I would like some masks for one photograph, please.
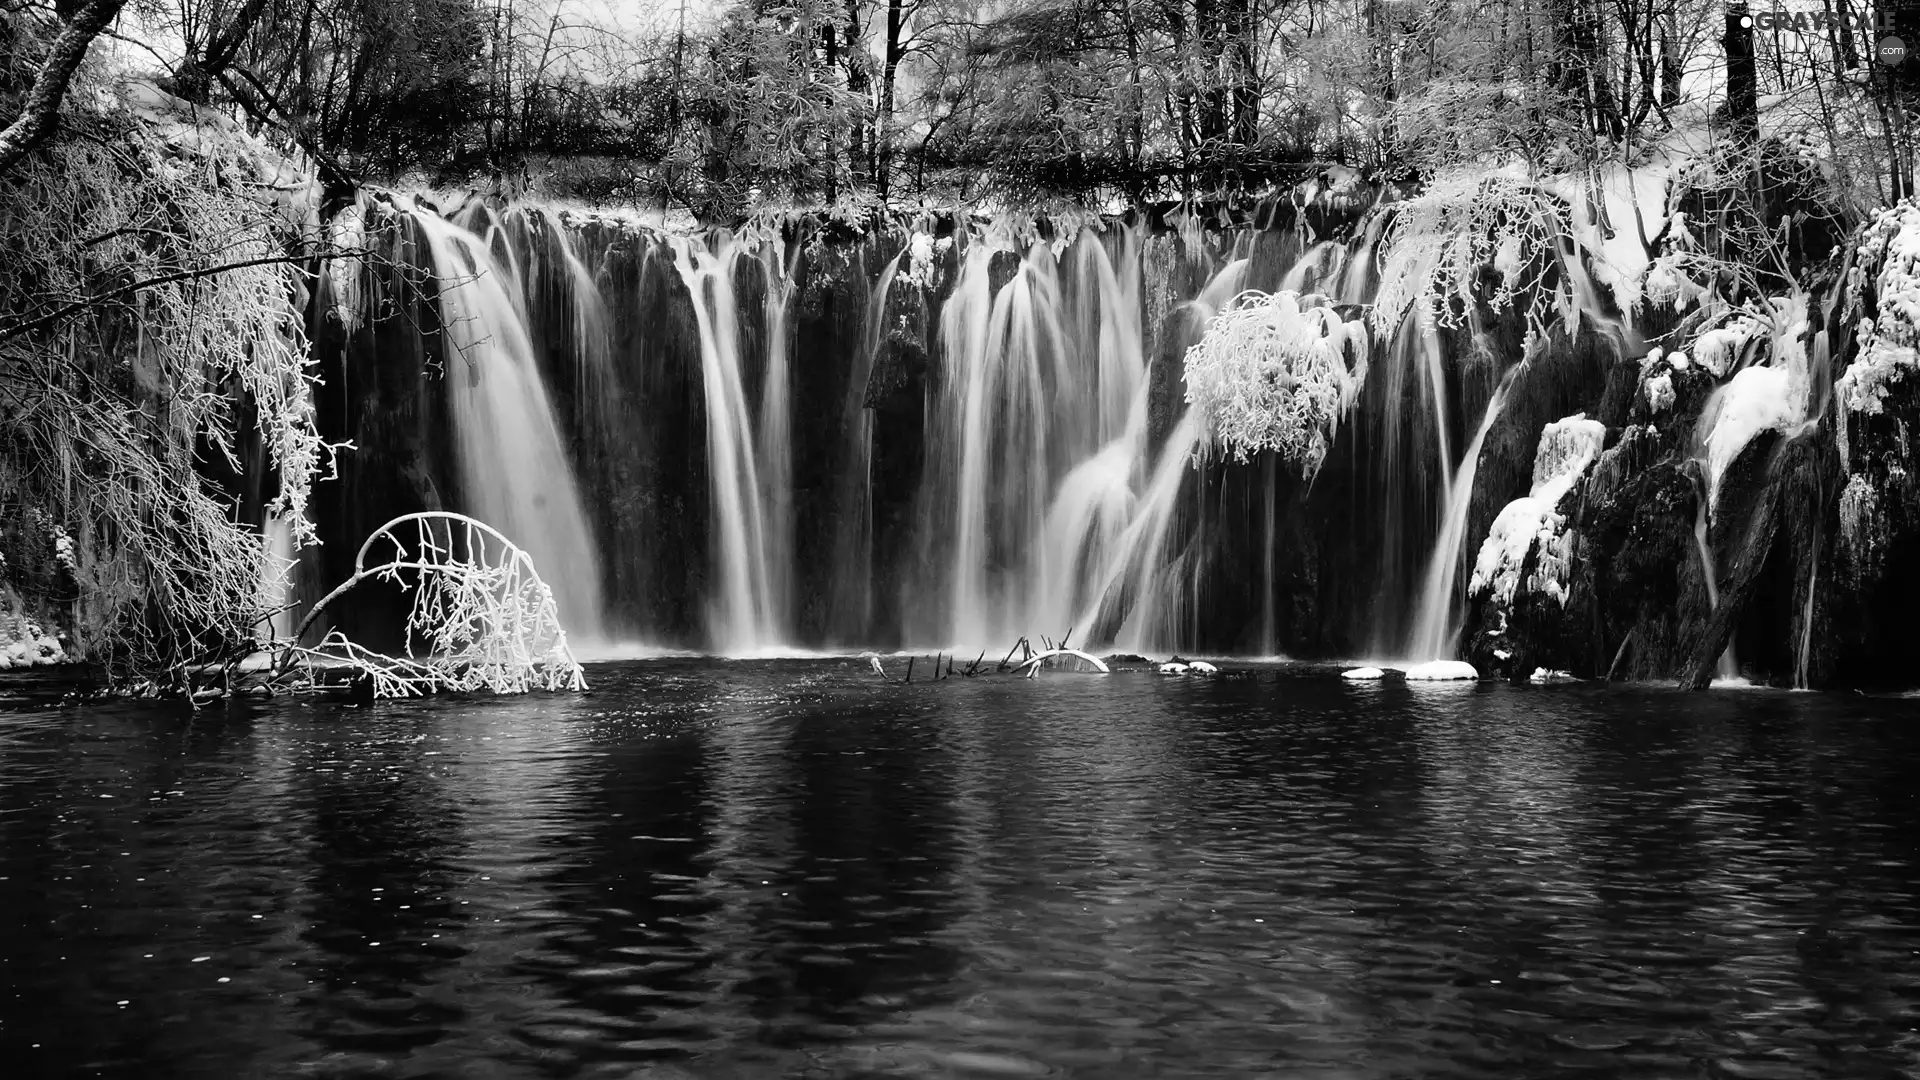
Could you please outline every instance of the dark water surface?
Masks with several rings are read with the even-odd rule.
[[[1522,1077],[1920,1077],[1920,702],[1855,697],[1588,687],[1351,685],[1282,668],[1214,682],[1133,674],[882,684],[857,661],[738,663],[674,660],[595,666],[588,696],[381,705],[269,704],[191,715],[182,707],[51,707],[0,696],[0,1074],[147,1077]]]

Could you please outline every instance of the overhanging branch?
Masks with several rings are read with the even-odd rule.
[[[146,279],[103,292],[61,308],[44,316],[0,327],[0,344],[51,326],[99,305],[157,286],[208,277],[238,270],[267,265],[303,264],[315,260],[324,261],[339,258],[365,257],[368,253],[363,250],[342,250],[330,252],[264,257],[175,272]]]

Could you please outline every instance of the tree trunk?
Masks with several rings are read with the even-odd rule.
[[[904,56],[903,38],[906,14],[902,0],[888,0],[881,89],[877,120],[875,184],[880,201],[884,204],[889,195],[893,152],[892,139],[892,121],[895,108],[896,74]]]
[[[4,174],[53,134],[57,127],[59,110],[71,79],[93,41],[118,14],[126,0],[91,0],[76,11],[55,37],[52,49],[36,76],[20,114],[5,128],[0,130],[0,174]]]
[[[865,43],[865,32],[857,17],[862,0],[846,0],[847,19],[844,29],[843,61],[847,76],[847,90],[870,101],[872,81],[868,64],[869,56]],[[848,150],[849,169],[856,186],[863,165],[870,184],[876,169],[876,141],[872,136],[872,129],[865,117],[858,117],[852,126]]]
[[[1750,142],[1757,137],[1757,70],[1752,29],[1746,0],[1733,0],[1726,9],[1724,26],[1723,47],[1726,60],[1726,82],[1727,88],[1726,115],[1736,140]]]
[[[1226,0],[1227,8],[1228,32],[1232,35],[1231,60],[1232,137],[1234,142],[1244,147],[1258,143],[1259,90],[1255,78],[1254,66],[1256,25],[1251,0]]]

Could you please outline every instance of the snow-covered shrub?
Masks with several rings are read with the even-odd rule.
[[[1203,417],[1212,440],[1241,462],[1262,451],[1275,451],[1309,478],[1315,475],[1329,450],[1340,419],[1353,402],[1365,378],[1368,338],[1363,321],[1344,321],[1324,298],[1283,291],[1271,294],[1249,291],[1238,296],[1208,322],[1203,338],[1186,352],[1184,371],[1187,403]]]
[[[1479,552],[1468,588],[1472,596],[1490,595],[1500,605],[1510,604],[1523,583],[1522,576],[1529,554],[1538,546],[1534,572],[1523,582],[1529,592],[1549,596],[1564,605],[1571,570],[1572,536],[1556,506],[1599,456],[1605,444],[1606,426],[1582,413],[1548,424],[1539,438],[1530,493],[1509,503],[1497,516]]]
[[[952,246],[952,239],[948,237],[935,238],[924,232],[915,232],[909,241],[906,257],[902,262],[900,277],[906,284],[929,289],[934,285],[938,268],[938,261]]]
[[[1454,326],[1481,301],[1498,312],[1535,299],[1555,259],[1541,253],[1558,253],[1571,233],[1566,204],[1527,179],[1507,174],[1462,173],[1434,180],[1419,196],[1396,205],[1379,247],[1380,282],[1373,311],[1374,327],[1383,334],[1393,332],[1412,313]],[[1500,283],[1485,295],[1475,295],[1482,269],[1494,267]],[[1561,276],[1559,303],[1571,303],[1565,274]]]
[[[1700,334],[1694,341],[1690,356],[1716,378],[1725,378],[1730,371],[1736,370],[1752,360],[1768,336],[1769,325],[1757,316],[1742,313],[1725,324]]]
[[[1655,346],[1640,360],[1639,393],[1650,411],[1657,414],[1672,408],[1678,398],[1673,383],[1673,372],[1684,370],[1689,362],[1682,353],[1667,354],[1663,347]]]
[[[1709,292],[1708,287],[1696,279],[1690,269],[1691,260],[1682,255],[1669,253],[1658,256],[1650,263],[1641,292],[1642,306],[1658,305],[1676,309],[1683,309],[1702,300]]]
[[[1676,400],[1676,392],[1673,386],[1671,371],[1663,371],[1642,379],[1642,393],[1650,411],[1657,413],[1663,412],[1671,408]]]

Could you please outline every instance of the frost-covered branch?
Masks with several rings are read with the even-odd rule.
[[[585,690],[584,676],[568,645],[551,589],[540,577],[529,555],[491,527],[468,516],[446,512],[426,512],[395,518],[370,535],[357,553],[353,575],[311,608],[293,637],[296,644],[332,603],[362,583],[376,581],[394,584],[411,596],[403,657],[375,653],[332,631],[314,648],[290,647],[281,662],[353,667],[372,679],[377,697],[411,696],[441,692],[523,693],[534,690]]]
[[[1544,302],[1551,269],[1573,242],[1566,204],[1533,182],[1516,176],[1463,174],[1436,180],[1422,194],[1395,207],[1377,256],[1381,277],[1372,314],[1374,327],[1382,334],[1392,334],[1409,315],[1455,326],[1482,304],[1496,311]],[[1564,273],[1554,297],[1563,308],[1572,306]],[[1492,269],[1491,287],[1482,286],[1484,271]]]
[[[1203,339],[1188,350],[1185,360],[1186,401],[1204,418],[1212,438],[1240,462],[1259,452],[1273,450],[1311,479],[1326,457],[1340,419],[1355,398],[1366,375],[1368,337],[1363,321],[1344,321],[1325,297],[1251,291],[1240,294],[1208,322]]]

